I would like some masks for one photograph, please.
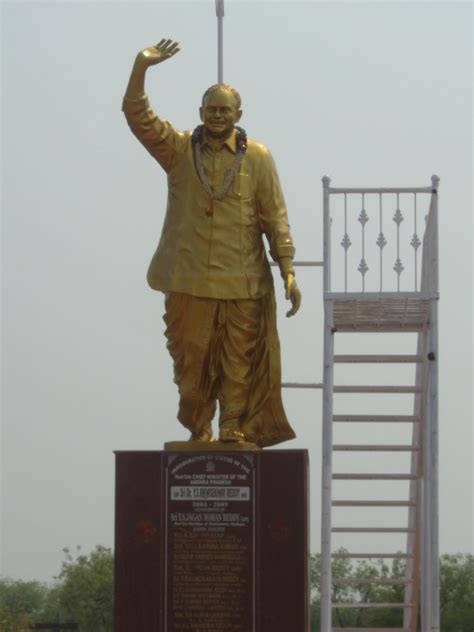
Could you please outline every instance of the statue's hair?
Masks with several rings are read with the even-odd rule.
[[[240,110],[241,106],[241,99],[240,95],[236,89],[231,86],[227,84],[214,84],[205,91],[202,98],[202,105],[204,105],[204,102],[208,96],[215,92],[219,90],[223,90],[229,92],[233,97],[236,103],[237,110]]]

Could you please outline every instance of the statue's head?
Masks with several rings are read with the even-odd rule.
[[[231,86],[224,84],[216,84],[207,89],[202,98],[202,104],[199,111],[200,117],[208,134],[214,138],[223,140],[229,136],[234,127],[240,119],[242,114],[241,105],[241,99],[239,93]]]

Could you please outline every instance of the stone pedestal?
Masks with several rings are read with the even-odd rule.
[[[204,452],[116,452],[115,632],[309,632],[308,519],[308,455],[304,450],[227,451]]]

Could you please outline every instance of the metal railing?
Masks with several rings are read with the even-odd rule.
[[[420,280],[420,262],[425,256],[424,252],[429,248],[431,257],[437,258],[436,222],[430,219],[439,181],[438,176],[432,176],[430,187],[371,188],[331,188],[329,177],[323,177],[324,209],[323,230],[324,234],[323,257],[325,264],[324,293],[330,292],[358,294],[390,292],[399,293],[422,291]],[[430,282],[425,291],[437,291]],[[428,210],[427,195],[432,196]],[[426,217],[426,227],[423,226],[423,217]],[[429,231],[430,239],[424,239]]]

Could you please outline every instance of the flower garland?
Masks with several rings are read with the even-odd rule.
[[[192,136],[192,142],[194,150],[195,162],[199,178],[204,188],[209,195],[210,201],[208,208],[204,209],[207,215],[212,215],[213,211],[213,201],[223,199],[227,193],[239,169],[243,157],[247,149],[247,136],[245,130],[239,126],[235,126],[236,134],[236,156],[232,167],[227,172],[222,185],[218,190],[213,191],[207,179],[202,160],[201,145],[204,133],[204,126],[200,125],[194,129]]]
[[[233,126],[236,131],[236,136],[237,152],[245,153],[247,149],[247,135],[245,130],[239,126]],[[204,135],[204,125],[198,125],[194,130],[192,134],[192,141],[193,145],[199,144],[202,142]]]

